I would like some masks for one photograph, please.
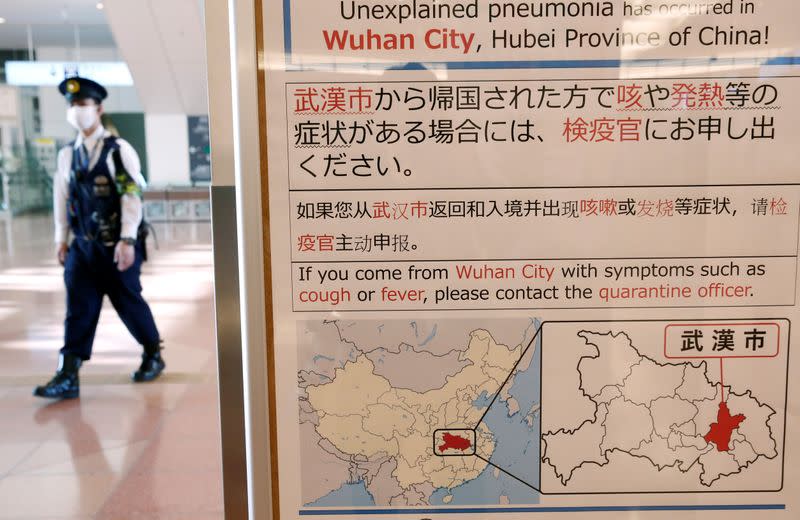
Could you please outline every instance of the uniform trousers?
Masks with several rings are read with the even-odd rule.
[[[64,278],[66,287],[67,313],[65,323],[65,341],[61,352],[71,354],[85,360],[90,359],[96,330],[104,298],[107,295],[117,313],[136,341],[143,345],[159,345],[160,337],[150,307],[142,296],[140,277],[143,255],[141,243],[135,245],[136,254],[133,266],[121,273],[114,262],[114,246],[106,246],[97,241],[77,238],[71,244],[65,261]]]

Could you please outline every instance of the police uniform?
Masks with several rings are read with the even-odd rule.
[[[90,136],[79,132],[75,142],[60,151],[58,158],[58,170],[54,179],[54,212],[56,243],[66,243],[70,231],[73,237],[64,262],[64,276],[67,298],[64,345],[61,350],[56,374],[50,382],[35,389],[34,394],[41,397],[70,398],[79,396],[78,370],[83,362],[90,359],[96,329],[104,297],[108,296],[114,308],[131,334],[143,347],[142,364],[132,376],[135,382],[149,381],[158,377],[165,367],[160,351],[161,339],[149,306],[142,296],[140,279],[141,267],[145,257],[145,245],[139,237],[142,220],[141,190],[145,185],[138,156],[129,143],[113,136],[99,124]],[[93,98],[99,103],[108,95],[102,86],[90,80],[76,77],[63,81],[58,88],[70,103],[83,98]],[[115,261],[115,248],[120,240],[134,246],[135,259],[128,269],[120,272]]]

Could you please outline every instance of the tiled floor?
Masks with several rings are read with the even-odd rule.
[[[151,250],[151,261],[145,265],[142,283],[166,343],[167,372],[155,383],[132,385],[128,374],[137,367],[141,351],[108,304],[103,309],[92,360],[81,370],[81,399],[52,403],[32,397],[32,387],[46,381],[53,373],[62,339],[64,297],[61,270],[53,255],[50,218],[31,215],[7,221],[0,218],[0,519],[120,519],[223,519],[217,385],[215,368],[210,227],[206,224],[180,224],[156,226],[160,250]]]

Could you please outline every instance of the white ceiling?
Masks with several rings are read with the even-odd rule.
[[[97,0],[0,0],[0,16],[6,19],[9,24],[84,24],[97,25],[106,23],[104,12],[96,8]],[[117,0],[106,0],[112,2]]]
[[[61,47],[74,48],[76,40],[75,31],[75,26],[61,24],[59,25],[31,25],[31,32],[33,47]],[[112,34],[108,25],[80,25],[78,29],[78,37],[81,47],[115,47],[115,42]],[[0,49],[28,49],[28,38],[27,25],[7,24],[0,25]]]
[[[81,47],[114,47],[114,39],[106,21],[105,11],[96,8],[98,0],[0,0],[0,17],[6,19],[6,23],[0,25],[0,49],[28,49],[28,26],[30,26],[34,47],[75,47],[75,29],[77,25]],[[110,3],[120,0],[105,0]]]
[[[204,27],[200,2],[193,0],[108,0],[106,9],[109,22],[115,37],[120,54],[131,70],[139,97],[147,113],[172,113],[207,114],[207,84]]]
[[[204,25],[203,20],[203,0],[104,0],[104,10],[97,10],[96,5],[99,0],[0,0],[0,16],[8,21],[0,26],[0,49],[28,49],[28,26],[32,26],[34,47],[48,47],[75,48],[75,27],[78,27],[81,47],[112,47],[118,50],[120,58],[126,61],[131,71],[139,98],[148,113],[174,113],[203,114],[207,112],[207,86]]]

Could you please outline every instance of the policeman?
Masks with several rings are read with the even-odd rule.
[[[56,374],[48,383],[35,389],[34,395],[49,398],[74,398],[79,396],[78,372],[82,362],[89,360],[104,296],[108,296],[114,308],[129,331],[144,348],[140,368],[131,376],[135,382],[152,381],[166,368],[160,353],[161,340],[149,306],[141,294],[140,273],[145,251],[140,229],[142,222],[142,189],[145,185],[138,156],[129,143],[110,134],[101,124],[102,102],[107,96],[107,90],[96,82],[80,77],[71,77],[62,82],[58,88],[68,103],[67,120],[78,132],[76,141],[59,152],[57,172],[54,179],[54,210],[56,250],[59,263],[63,265],[67,297],[64,346],[61,350]],[[74,238],[69,246],[67,241],[70,230]]]

